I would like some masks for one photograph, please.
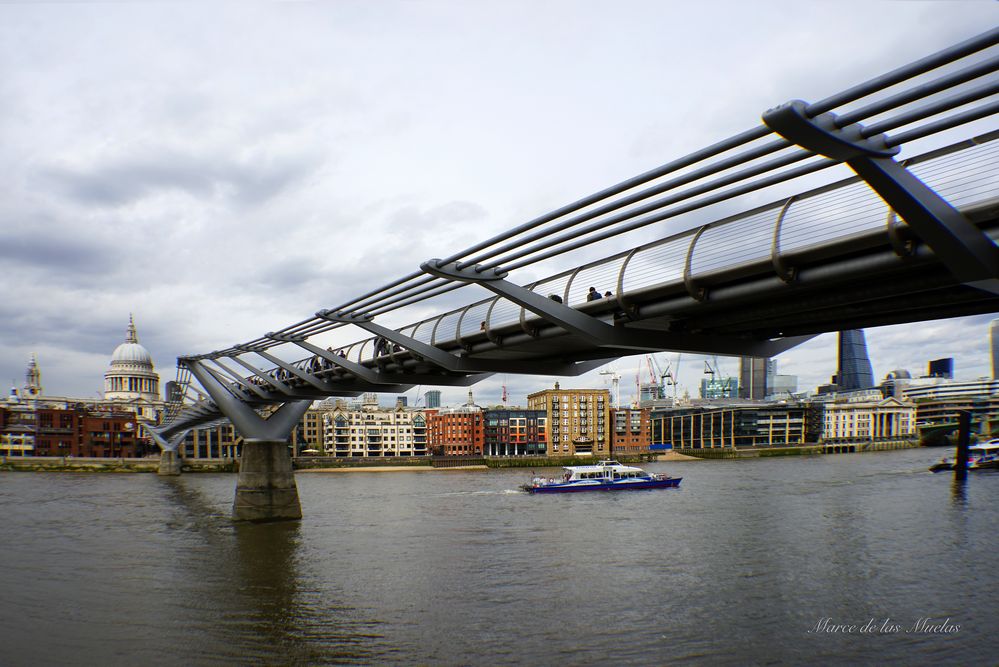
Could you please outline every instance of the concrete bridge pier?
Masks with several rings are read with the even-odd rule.
[[[193,375],[213,399],[221,412],[230,419],[236,429],[244,437],[232,515],[234,520],[260,522],[301,519],[302,513],[287,442],[293,429],[311,405],[312,400],[288,400],[266,418],[262,417],[250,406],[236,398],[199,360],[189,359],[184,362]]]
[[[266,440],[246,439],[243,443],[232,514],[234,520],[259,522],[302,519],[302,512],[290,454],[286,440]]]
[[[181,474],[181,461],[178,455],[177,450],[187,431],[183,431],[175,433],[168,437],[163,433],[157,431],[152,428],[147,426],[147,430],[153,439],[161,449],[160,461],[158,471],[158,475],[163,476],[177,476]]]
[[[159,466],[157,474],[161,476],[179,476],[181,473],[181,463],[180,458],[177,454],[176,450],[168,449],[164,449],[161,453]]]

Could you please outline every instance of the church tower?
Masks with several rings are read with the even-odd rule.
[[[23,397],[28,398],[35,398],[42,395],[41,376],[37,361],[35,354],[32,355],[26,370],[26,380],[23,389]]]

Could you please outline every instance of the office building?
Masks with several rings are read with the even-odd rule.
[[[953,379],[954,375],[954,362],[953,358],[945,358],[941,359],[928,361],[927,377],[936,377],[949,379]]]
[[[439,408],[441,405],[441,390],[431,390],[424,393],[424,408],[430,409]]]
[[[699,394],[701,399],[711,400],[737,398],[739,395],[739,382],[738,378],[733,377],[701,378]]]
[[[840,391],[851,391],[871,388],[875,386],[874,376],[867,349],[865,335],[863,330],[848,330],[839,332],[838,351],[838,371],[833,381]]]
[[[793,404],[749,402],[718,406],[690,406],[654,409],[651,414],[651,449],[656,450],[676,448],[724,448],[790,446],[817,441],[821,430],[820,409],[809,404],[797,403]]]
[[[770,358],[752,357],[742,357],[740,361],[739,382],[739,398],[754,400],[764,400],[768,394],[767,378],[770,368]]]

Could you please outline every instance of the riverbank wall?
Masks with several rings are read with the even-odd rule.
[[[782,447],[732,448],[680,448],[672,450],[683,455],[706,459],[733,459],[787,456],[803,456],[884,451],[915,448],[920,446],[919,441],[914,439],[900,439],[902,440],[881,441],[824,443]]]
[[[0,471],[27,472],[93,472],[116,473],[157,473],[159,466],[159,458],[91,458],[69,457],[15,457],[5,456],[0,458]],[[187,459],[182,462],[182,472],[192,473],[203,472],[238,472],[238,462],[232,459]]]

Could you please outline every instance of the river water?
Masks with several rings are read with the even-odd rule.
[[[304,517],[301,523],[238,525],[228,520],[235,476],[191,474],[173,479],[147,474],[0,473],[0,665],[406,664],[479,665],[838,664],[995,664],[999,656],[999,474],[977,474],[958,487],[949,475],[926,472],[940,449],[815,457],[650,464],[647,468],[685,477],[680,489],[535,497],[516,490],[530,470],[298,474]]]

